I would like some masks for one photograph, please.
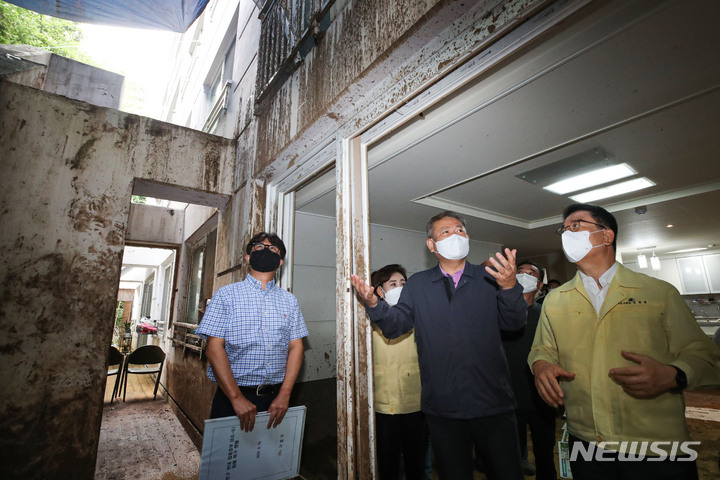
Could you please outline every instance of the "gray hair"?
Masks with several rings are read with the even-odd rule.
[[[428,222],[426,229],[427,238],[432,238],[433,231],[435,223],[440,220],[444,218],[450,217],[459,220],[462,224],[465,229],[466,225],[465,219],[461,215],[457,213],[452,211],[446,210],[432,217]]]

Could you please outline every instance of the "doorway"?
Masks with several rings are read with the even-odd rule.
[[[126,353],[146,344],[163,345],[170,317],[171,295],[173,291],[177,250],[168,248],[127,245],[124,250],[118,297],[119,302],[112,343]]]

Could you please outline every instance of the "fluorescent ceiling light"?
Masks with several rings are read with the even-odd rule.
[[[668,253],[683,253],[694,252],[698,251],[707,250],[707,247],[701,247],[697,248],[693,248],[678,250],[670,252]]]
[[[636,174],[637,172],[628,165],[624,163],[623,164],[608,166],[578,175],[573,176],[544,187],[545,189],[561,195],[581,190],[606,183]]]
[[[638,254],[637,257],[638,264],[639,268],[644,269],[648,267],[646,256],[643,254]]]
[[[643,189],[654,186],[655,183],[644,177],[612,185],[569,197],[573,200],[579,203],[585,203],[597,200],[611,197]]]
[[[658,257],[653,253],[653,254],[650,259],[651,266],[653,270],[657,270],[656,271],[661,269],[660,261]]]

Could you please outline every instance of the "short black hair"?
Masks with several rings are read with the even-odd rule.
[[[377,294],[377,288],[389,280],[391,276],[395,273],[400,273],[406,281],[407,279],[407,274],[406,269],[399,264],[389,264],[376,271],[371,273],[371,284],[374,288],[375,293]]]
[[[281,259],[284,259],[286,254],[286,248],[284,243],[277,234],[274,233],[262,232],[257,233],[251,238],[246,247],[246,253],[250,254],[252,250],[252,246],[257,243],[261,243],[266,239],[273,245],[279,249]]]
[[[446,210],[432,217],[428,222],[426,229],[427,238],[432,238],[433,229],[436,222],[444,218],[450,217],[459,220],[462,224],[465,229],[466,225],[465,219],[461,215],[457,213],[452,211]]]
[[[553,283],[557,284],[557,286],[563,285],[562,284],[559,280],[555,279],[551,279],[546,283],[549,285]]]
[[[565,208],[563,215],[563,221],[572,214],[578,211],[587,211],[598,224],[610,229],[614,232],[614,237],[612,245],[614,252],[618,248],[616,247],[618,232],[618,225],[614,216],[605,209],[599,206],[590,204],[572,204]]]
[[[521,267],[523,265],[529,265],[536,268],[538,271],[540,275],[540,279],[538,279],[542,282],[545,275],[544,268],[540,266],[540,265],[533,261],[528,259],[525,259],[518,262],[517,263],[517,268]]]

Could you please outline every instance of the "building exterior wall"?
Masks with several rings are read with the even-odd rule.
[[[119,108],[124,80],[124,76],[57,55],[52,53],[43,86],[43,90],[70,98],[80,100],[94,105],[116,109]]]
[[[0,50],[0,76],[10,81],[102,107],[119,109],[124,80],[124,76],[49,52],[40,48],[24,45],[1,45]]]
[[[139,178],[226,195],[230,193],[234,150],[230,141],[168,124],[82,103],[4,81],[0,82],[0,162],[4,173],[0,178],[0,273],[3,287],[0,293],[0,320],[4,333],[0,346],[2,398],[0,402],[0,445],[3,467],[9,478],[92,479],[101,418],[107,356],[111,337],[124,240],[128,221],[133,180]]]

